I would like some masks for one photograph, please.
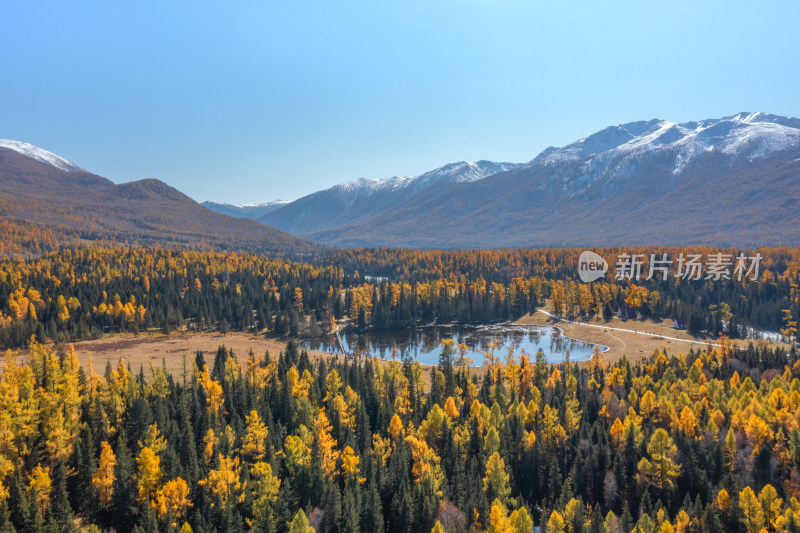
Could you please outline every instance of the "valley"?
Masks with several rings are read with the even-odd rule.
[[[514,1],[306,2],[40,2],[4,2],[0,40],[0,533],[800,533],[800,1],[761,2],[537,2]]]
[[[774,530],[798,530],[800,449],[797,320],[800,315],[800,248],[795,225],[800,129],[795,119],[748,113],[697,123],[638,122],[612,127],[563,147],[546,150],[529,163],[455,163],[418,176],[352,182],[294,201],[241,206],[195,201],[163,182],[152,179],[117,184],[36,146],[0,140],[0,347],[7,350],[0,380],[0,531],[59,531],[64,523],[85,531],[294,531],[422,531],[534,533],[534,523],[552,533],[644,533],[684,531],[760,531],[765,519],[733,515],[731,496],[762,513],[770,512]],[[645,274],[669,257],[699,259],[696,276],[683,275],[677,264],[668,276],[629,277],[616,264],[592,283],[580,282],[578,262],[585,245],[601,258],[637,257]],[[760,259],[758,275],[738,277],[733,270],[737,254]],[[774,331],[772,340],[751,340],[754,331]]]

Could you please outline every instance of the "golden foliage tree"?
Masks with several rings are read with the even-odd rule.
[[[637,478],[641,483],[651,485],[663,490],[674,486],[674,480],[680,473],[680,466],[674,460],[677,455],[677,448],[668,433],[662,428],[658,428],[653,434],[646,448],[651,459],[642,458],[637,465]]]
[[[116,477],[115,471],[116,465],[116,457],[113,450],[107,441],[101,442],[101,450],[98,469],[92,476],[92,484],[98,491],[101,504],[104,508],[109,506],[113,492],[113,488]]]

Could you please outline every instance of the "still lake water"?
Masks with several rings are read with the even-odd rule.
[[[440,325],[392,330],[366,331],[359,332],[350,330],[340,332],[346,351],[389,359],[395,348],[397,360],[406,355],[424,364],[437,364],[442,349],[441,340],[452,339],[469,347],[468,357],[472,359],[474,365],[481,365],[484,360],[483,355],[492,341],[497,340],[498,345],[494,355],[503,358],[511,347],[518,356],[523,349],[532,360],[540,348],[550,363],[562,362],[568,350],[572,361],[589,360],[595,345],[567,337],[557,328],[545,326],[521,325],[506,323],[480,326],[458,325]],[[304,342],[304,348],[328,352],[339,352],[334,336],[326,336]]]

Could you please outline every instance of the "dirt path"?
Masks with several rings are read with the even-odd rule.
[[[698,340],[686,339],[676,337],[666,336],[660,333],[634,330],[609,326],[591,324],[589,323],[569,320],[556,316],[545,310],[540,309],[536,312],[540,312],[555,320],[587,327],[600,328],[606,330],[611,330],[637,334],[639,335],[654,336],[659,340],[667,340],[691,343],[694,344],[701,344],[709,346],[720,347],[721,345],[717,343],[707,342]]]
[[[609,350],[603,355],[606,361],[613,362],[620,359],[623,355],[634,361],[651,355],[655,350],[663,349],[672,352],[686,352],[693,347],[698,349],[716,345],[713,339],[703,340],[696,339],[684,331],[671,330],[671,320],[654,321],[624,320],[615,317],[605,321],[579,321],[563,319],[554,315],[548,308],[539,309],[535,314],[522,317],[517,323],[522,324],[558,326],[567,336],[586,342],[607,346]]]
[[[624,350],[627,346],[624,340],[623,340],[616,336],[611,333],[608,333],[609,335],[610,336],[618,341],[622,344],[622,349]]]

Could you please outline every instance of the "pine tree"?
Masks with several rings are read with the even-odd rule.
[[[321,506],[325,511],[325,517],[322,525],[325,532],[341,531],[343,514],[341,493],[337,485],[331,481],[325,481],[323,491],[321,502]]]
[[[11,520],[7,501],[3,500],[5,501],[0,502],[0,533],[17,533]]]
[[[69,496],[67,490],[66,468],[63,462],[59,462],[53,467],[53,475],[52,486],[49,509],[58,527],[58,532],[68,533],[76,530],[73,521],[73,513],[69,501]]]
[[[366,499],[365,503],[362,507],[362,530],[366,533],[383,533],[384,529],[384,522],[381,501],[377,483],[373,481],[369,483],[367,490]]]
[[[155,512],[152,506],[148,503],[140,507],[141,511],[141,516],[137,525],[143,533],[159,533],[159,530]]]
[[[136,498],[137,494],[134,476],[135,469],[134,462],[126,442],[126,436],[122,431],[117,439],[115,478],[112,499],[112,509],[109,525],[113,525],[122,533],[130,532],[135,521],[135,515],[137,511]]]
[[[721,522],[717,513],[711,504],[707,505],[703,515],[702,526],[702,533],[724,533],[725,530]]]
[[[25,533],[32,530],[32,526],[34,510],[29,506],[28,499],[26,492],[22,483],[19,470],[18,469],[12,474],[9,492],[10,519],[13,526],[18,532]]]

